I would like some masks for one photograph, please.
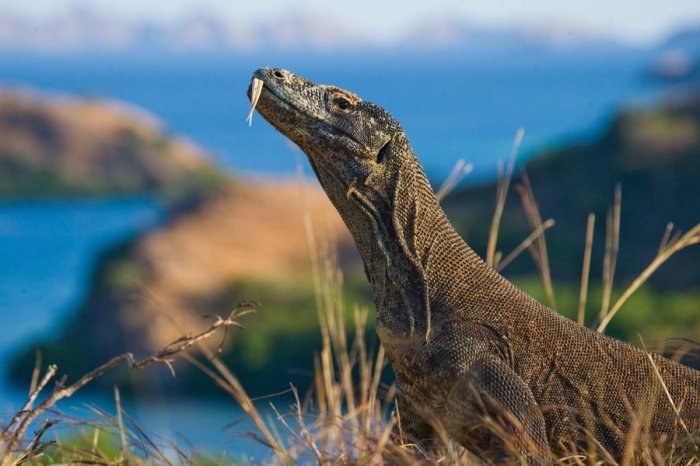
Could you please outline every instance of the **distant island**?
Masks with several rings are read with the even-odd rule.
[[[246,53],[276,50],[317,51],[399,49],[414,51],[468,50],[482,54],[502,50],[591,48],[606,49],[625,46],[617,40],[604,34],[586,29],[577,24],[548,21],[537,24],[510,25],[498,28],[481,25],[453,15],[425,19],[411,28],[388,37],[346,24],[336,18],[324,16],[312,10],[300,8],[278,11],[274,11],[257,21],[250,21],[229,13],[213,10],[164,21],[155,21],[143,18],[124,18],[106,13],[97,8],[69,6],[47,18],[32,18],[8,14],[0,17],[0,51],[133,51],[205,52],[218,51]]]
[[[654,81],[669,84],[684,84],[689,85],[697,90],[700,82],[700,25],[680,30],[668,37],[656,47],[648,73],[649,78]]]
[[[168,134],[156,118],[137,108],[120,102],[39,94],[34,92],[4,89],[0,91],[0,199],[35,197],[154,194],[173,198],[216,187],[223,177],[202,150],[189,141]]]

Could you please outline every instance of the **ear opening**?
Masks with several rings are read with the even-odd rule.
[[[383,163],[384,160],[389,150],[389,145],[391,144],[392,140],[393,139],[389,139],[384,145],[377,153],[375,158],[375,162],[379,164]]]

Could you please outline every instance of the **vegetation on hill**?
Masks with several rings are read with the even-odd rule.
[[[620,246],[616,277],[621,282],[629,281],[645,267],[655,255],[669,222],[673,222],[676,229],[687,231],[700,220],[700,99],[686,96],[685,100],[645,109],[629,109],[618,114],[603,134],[594,142],[582,142],[554,149],[535,158],[524,167],[542,216],[554,219],[557,224],[546,233],[553,274],[560,279],[575,283],[580,277],[588,212],[597,214],[592,264],[602,264],[605,242],[606,214],[614,201],[616,184],[621,190]],[[454,193],[445,200],[444,207],[460,232],[477,251],[485,250],[496,190],[494,185],[486,185]],[[700,248],[693,248],[670,260],[652,279],[653,287],[662,290],[696,290],[700,282]],[[505,250],[514,248],[530,231],[518,194],[521,190],[517,184],[524,181],[521,175],[510,195],[503,218],[501,241]],[[510,274],[525,274],[532,272],[532,263],[524,255],[509,268]],[[593,277],[600,278],[602,266],[592,268]]]
[[[190,142],[167,134],[155,118],[138,109],[120,103],[85,99],[49,97],[30,93],[4,90],[0,94],[0,198],[41,197],[75,195],[152,194],[176,197],[190,194],[217,185],[223,178],[209,161],[203,151]]]

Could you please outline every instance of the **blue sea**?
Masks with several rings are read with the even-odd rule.
[[[649,57],[644,51],[624,49],[505,53],[499,56],[453,53],[332,53],[320,54],[276,53],[241,55],[215,54],[194,55],[152,54],[72,55],[0,54],[0,85],[6,87],[29,87],[44,92],[123,100],[142,107],[161,119],[169,132],[189,137],[212,154],[218,164],[239,176],[292,176],[299,159],[284,138],[256,115],[250,129],[244,120],[249,104],[245,95],[252,71],[263,66],[285,67],[316,81],[335,84],[387,108],[402,124],[434,183],[444,178],[458,158],[474,164],[472,183],[494,177],[497,160],[507,158],[517,128],[525,128],[522,160],[538,151],[576,139],[595,137],[620,107],[647,103],[656,93],[643,76]],[[88,289],[90,275],[97,256],[110,245],[160,224],[164,213],[155,201],[144,199],[105,199],[101,200],[41,200],[0,203],[0,317],[4,338],[0,343],[0,370],[12,353],[37,338],[59,332]],[[143,413],[144,427],[179,432],[194,442],[206,438],[210,447],[230,441],[231,434],[221,428],[241,414],[230,405],[225,410],[214,404],[207,408],[217,422],[206,433],[181,419],[190,417],[193,406],[179,402],[147,409],[137,403],[132,409]],[[0,375],[0,409],[4,414],[18,407],[24,393],[13,387]],[[62,405],[68,412],[84,401],[92,402],[98,399],[88,397]]]
[[[118,99],[143,107],[163,120],[169,131],[189,137],[207,149],[221,165],[234,171],[282,175],[293,173],[296,162],[285,139],[256,115],[251,128],[244,122],[249,103],[245,95],[253,70],[263,66],[284,67],[319,82],[335,84],[383,106],[402,123],[416,151],[433,180],[443,179],[459,157],[475,164],[475,177],[493,176],[497,159],[507,157],[517,128],[525,128],[526,134],[522,150],[523,156],[574,137],[594,133],[606,122],[617,108],[644,99],[651,91],[643,73],[650,57],[642,51],[616,49],[612,51],[585,52],[513,53],[496,57],[473,54],[408,54],[396,56],[384,52],[362,56],[358,54],[300,55],[296,54],[238,55],[205,55],[13,56],[0,59],[0,84],[7,86],[29,86],[45,92],[75,94],[88,97]]]

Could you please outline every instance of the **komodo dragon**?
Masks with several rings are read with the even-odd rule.
[[[399,123],[383,109],[335,86],[317,84],[285,70],[265,68],[255,71],[248,94],[254,108],[278,130],[299,146],[306,153],[319,181],[349,229],[360,252],[376,305],[376,328],[397,379],[399,413],[404,433],[430,450],[439,429],[489,463],[514,463],[543,464],[569,452],[608,451],[597,455],[605,461],[622,458],[629,433],[640,427],[661,451],[685,442],[684,456],[690,462],[697,454],[697,439],[700,434],[700,372],[587,329],[540,304],[489,267],[464,242],[449,223]],[[660,375],[676,407],[672,405],[659,380]]]

